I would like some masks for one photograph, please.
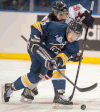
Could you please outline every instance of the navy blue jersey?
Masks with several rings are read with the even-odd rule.
[[[46,46],[45,47],[45,48],[51,51],[55,54],[56,54],[57,58],[58,56],[63,66],[67,63],[66,62],[71,55],[75,56],[77,52],[78,54],[79,50],[79,42],[77,41],[72,42],[74,43],[69,43],[66,38],[66,31],[68,24],[67,24],[64,22],[38,22],[34,23],[31,27],[31,36],[34,35],[36,35],[41,38],[41,40],[46,44],[42,45],[44,44],[42,42],[41,46]]]

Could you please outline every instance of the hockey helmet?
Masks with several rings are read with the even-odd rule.
[[[52,10],[52,11],[56,12],[54,11],[59,12],[68,12],[68,6],[62,1],[58,1],[54,2]]]
[[[67,19],[69,16],[69,10],[67,5],[62,1],[55,1],[53,5],[52,10],[54,13],[56,17],[58,13],[62,13],[63,12],[67,14]]]
[[[77,20],[74,20],[74,19],[70,21],[67,27],[67,31],[66,29],[67,35],[69,32],[73,32],[77,34],[79,38],[82,34],[83,30],[82,22],[81,22]]]

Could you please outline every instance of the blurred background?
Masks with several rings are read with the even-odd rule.
[[[30,26],[37,21],[41,21],[44,16],[48,15],[49,12],[51,12],[53,3],[58,0],[0,0],[0,86],[5,83],[14,81],[15,80],[20,76],[25,74],[29,71],[31,63],[30,58],[27,52],[27,44],[20,36],[20,35],[24,35],[28,40],[30,38],[30,34],[31,30]],[[84,102],[87,106],[87,110],[82,112],[86,112],[86,111],[90,112],[91,108],[91,112],[95,112],[99,111],[100,112],[100,63],[100,0],[93,0],[95,1],[92,16],[93,16],[95,20],[92,29],[89,28],[84,48],[83,58],[78,80],[78,85],[83,87],[92,85],[93,83],[98,82],[98,88],[93,91],[87,93],[87,92],[83,94],[76,91],[75,102],[79,102],[81,104]],[[37,98],[33,104],[35,105],[29,105],[26,103],[19,103],[19,100],[21,92],[17,92],[12,95],[13,96],[12,101],[10,104],[1,103],[1,99],[0,102],[0,111],[3,112],[14,112],[12,111],[18,112],[18,110],[22,112],[44,112],[57,111],[51,109],[47,106],[52,104],[51,101],[53,97],[53,88],[51,84],[50,86],[51,80],[48,81],[50,82],[46,83],[45,82],[45,81],[38,86],[39,92],[39,96],[40,97],[36,96]],[[68,6],[69,7],[75,5],[80,4],[85,8],[89,10],[91,5],[92,0],[63,0]],[[66,75],[74,82],[75,79],[78,66],[78,63],[70,63],[70,61],[67,65]],[[85,37],[86,26],[84,24],[83,33],[79,41],[80,45],[80,49],[82,50],[83,48],[84,37]],[[66,92],[68,96],[72,93],[72,89],[71,85],[67,83],[66,85],[67,87]],[[80,107],[75,107],[75,111],[76,109]],[[44,110],[44,109],[46,105],[46,110]],[[80,105],[76,105],[74,106],[78,106]],[[70,111],[64,110],[68,112]]]
[[[58,0],[0,0],[0,59],[15,59],[26,60],[30,60],[29,56],[27,52],[27,44],[20,36],[20,35],[24,35],[27,39],[29,39],[31,30],[30,27],[33,23],[37,21],[41,21],[44,16],[48,15],[49,12],[51,12],[53,3]],[[93,0],[95,1],[92,16],[93,16],[95,20],[93,25],[93,29],[89,28],[87,36],[87,39],[84,47],[85,51],[83,55],[84,56],[84,60],[81,62],[95,64],[100,64],[100,0]],[[85,8],[89,10],[90,10],[92,0],[61,0],[64,1],[68,6],[69,7],[75,5],[80,4]],[[79,41],[80,45],[80,50],[82,50],[83,48],[83,43],[85,35],[86,27],[84,24],[83,33]]]
[[[50,12],[52,7],[52,4],[57,0],[0,0],[0,10],[5,10],[10,11],[8,10],[13,11],[29,11],[34,12],[32,11],[46,12]],[[89,10],[90,6],[92,0],[63,0],[69,7],[80,3],[80,4],[84,5],[82,6]],[[100,0],[95,0],[94,11],[93,9],[93,14],[100,14],[100,8],[99,10],[100,4]]]

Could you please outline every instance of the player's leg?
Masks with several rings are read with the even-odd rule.
[[[21,99],[20,100],[21,102],[25,102],[27,100],[30,104],[32,101],[33,99],[34,101],[34,96],[38,94],[37,84],[39,83],[34,83],[36,84],[33,84],[25,88],[24,89],[21,95]],[[31,72],[35,72],[37,70],[38,64],[36,63],[40,63],[38,59],[37,61],[37,57],[36,59],[33,53],[31,53],[28,49],[28,52],[30,56],[31,61],[32,65],[31,63],[31,68],[35,68],[31,70],[33,71]],[[30,102],[30,100],[31,100],[31,101]]]
[[[4,102],[8,102],[10,98],[11,93],[14,91],[19,90],[26,87],[30,86],[30,85],[38,83],[41,77],[42,76],[43,76],[47,73],[47,69],[45,67],[45,70],[41,69],[42,65],[44,68],[44,65],[40,62],[38,61],[37,57],[35,60],[37,60],[37,62],[38,62],[34,68],[33,69],[32,65],[29,73],[24,75],[20,77],[14,82],[10,84],[7,83],[2,86],[2,93]],[[44,75],[41,75],[42,74]]]
[[[70,102],[68,97],[67,97],[63,94],[65,93],[66,81],[64,77],[59,73],[57,71],[53,71],[52,81],[54,89],[55,96],[54,97],[53,103],[56,104],[70,105],[73,105],[73,102]],[[65,75],[65,65],[63,68],[59,68]]]
[[[30,72],[29,73],[18,78],[15,82],[11,83],[7,83],[2,86],[2,93],[3,97],[2,95],[4,102],[9,102],[10,96],[13,91],[16,91],[29,86],[30,85],[32,85],[32,82],[34,84],[39,82],[40,78],[39,76],[38,78],[38,75],[34,73]]]
[[[27,99],[28,103],[31,103],[33,99],[34,100],[35,95],[39,94],[38,93],[37,86],[38,83],[34,84],[33,84],[29,86],[26,88],[24,88],[23,92],[22,92],[20,101],[23,102],[25,102]],[[41,78],[39,82],[40,82],[48,80],[52,77],[52,72],[54,71],[50,70],[46,73],[48,74],[46,75],[42,78]],[[31,101],[30,99],[31,97]]]
[[[28,87],[24,88],[23,92],[22,92],[20,101],[23,102],[27,101],[29,103],[33,102],[31,101],[34,100],[35,95],[39,94],[38,93],[37,86],[38,83],[35,84],[33,84]],[[34,87],[34,88],[33,89],[33,87]]]
[[[23,102],[26,100],[28,101],[31,96],[32,100],[34,100],[35,95],[39,94],[38,93],[37,84],[33,84],[23,90],[23,92],[22,92],[20,101]],[[49,80],[52,76],[52,70],[50,70],[46,73],[48,74],[44,76],[46,77],[40,79],[40,81],[42,81]],[[31,59],[32,63],[31,68],[37,67],[36,66],[37,61],[35,59],[34,61],[33,55],[30,51],[29,52]],[[49,54],[53,55],[50,53],[53,53],[47,50],[46,49],[45,47],[45,49]],[[54,54],[53,56],[55,56]],[[42,69],[43,69],[43,68],[42,67]],[[45,69],[45,68],[44,67],[44,69]],[[26,93],[26,91],[27,91],[27,92]],[[24,95],[24,93],[25,93],[25,94]],[[29,103],[30,103],[30,102],[29,101]]]
[[[15,89],[16,88],[13,88],[11,83],[7,83],[3,85],[2,83],[1,88],[1,96],[2,102],[9,102],[10,96]]]

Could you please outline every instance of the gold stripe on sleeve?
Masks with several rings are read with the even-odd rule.
[[[35,23],[33,24],[32,24],[37,30],[37,27]]]
[[[41,32],[41,36],[43,33],[43,32],[39,21],[38,20],[37,24]]]
[[[64,67],[62,66],[66,65],[67,60],[68,62],[68,58],[64,53],[60,53],[57,55],[57,57],[61,57],[62,58],[63,64],[60,66]]]

